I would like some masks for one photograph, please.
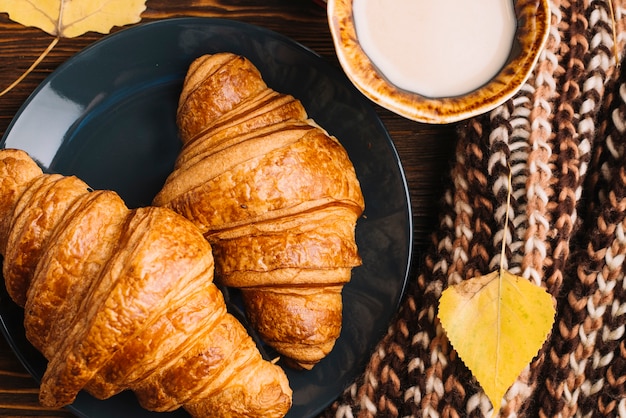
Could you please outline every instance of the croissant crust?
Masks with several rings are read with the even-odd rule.
[[[341,143],[310,119],[301,103],[292,96],[279,93],[266,86],[259,72],[248,59],[229,53],[201,56],[190,66],[180,98],[177,119],[183,147],[172,172],[152,203],[170,208],[192,221],[202,232],[214,249],[217,278],[225,285],[241,288],[248,318],[261,337],[294,365],[309,369],[329,353],[340,333],[342,317],[341,288],[350,280],[352,268],[362,264],[355,239],[355,225],[364,209],[364,200],[353,165]]]
[[[0,246],[2,250],[5,282],[13,300],[24,307],[24,322],[27,338],[49,361],[41,382],[40,401],[44,406],[59,407],[71,403],[82,388],[99,398],[107,398],[127,389],[133,390],[142,406],[153,411],[170,411],[183,406],[192,416],[239,417],[283,417],[291,406],[291,393],[285,373],[280,367],[262,358],[254,342],[240,323],[227,312],[222,294],[213,282],[214,263],[211,246],[192,223],[169,209],[152,207],[129,210],[116,193],[109,191],[92,191],[85,183],[74,177],[44,174],[26,153],[16,150],[1,150],[0,155]]]

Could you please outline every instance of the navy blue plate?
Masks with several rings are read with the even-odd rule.
[[[408,191],[402,167],[392,141],[368,100],[358,92],[341,72],[313,52],[290,39],[266,29],[230,20],[199,18],[179,18],[138,25],[106,37],[72,57],[45,80],[19,110],[0,143],[0,147],[23,149],[36,159],[45,171],[78,176],[96,189],[111,189],[119,193],[129,207],[148,206],[171,170],[180,147],[175,120],[178,98],[189,63],[202,54],[228,51],[245,56],[257,66],[268,85],[279,92],[291,94],[302,101],[310,116],[341,141],[353,162],[365,196],[366,210],[356,229],[357,241],[364,264],[354,270],[352,281],[344,289],[344,322],[342,332],[333,351],[311,371],[287,371],[294,392],[293,406],[287,417],[313,417],[330,404],[362,371],[376,343],[381,339],[398,307],[407,280],[412,248],[412,223]],[[45,361],[24,338],[23,311],[9,300],[4,286],[0,286],[0,318],[4,335],[29,372],[39,380],[45,369]],[[163,415],[142,410],[131,393],[123,393],[105,401],[97,400],[82,392],[70,409],[80,417],[110,417],[187,416],[183,410]]]

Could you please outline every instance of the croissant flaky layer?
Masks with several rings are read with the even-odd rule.
[[[341,144],[309,118],[301,103],[292,96],[281,94],[267,87],[256,67],[246,58],[228,53],[201,56],[191,64],[180,96],[177,119],[183,146],[173,171],[154,201],[155,205],[168,207],[188,218],[201,230],[214,249],[218,279],[225,285],[241,288],[248,318],[264,340],[299,367],[310,369],[331,350],[341,331],[342,311],[341,287],[350,280],[352,268],[361,264],[355,240],[355,225],[364,208],[364,200],[353,165]]]
[[[211,246],[192,223],[169,209],[153,207],[129,210],[117,194],[110,191],[93,191],[77,177],[44,174],[26,152],[3,149],[0,153],[0,249],[4,258],[3,272],[7,289],[13,300],[24,307],[24,322],[27,338],[49,361],[41,383],[40,400],[45,406],[61,406],[71,403],[80,390],[85,389],[98,398],[107,398],[127,389],[134,390],[142,407],[157,411],[172,411],[182,406],[195,417],[283,417],[291,406],[291,393],[286,376],[281,368],[263,359],[244,327],[227,312],[223,296],[213,282],[213,259]]]

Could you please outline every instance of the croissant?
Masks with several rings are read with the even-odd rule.
[[[362,263],[355,240],[355,225],[364,209],[364,200],[353,165],[341,144],[309,118],[300,101],[289,95],[280,94],[267,86],[257,68],[246,58],[229,53],[218,53],[197,58],[189,68],[179,100],[177,122],[183,146],[172,172],[152,203],[170,208],[192,221],[212,245],[216,262],[216,276],[224,285],[241,289],[244,307],[250,323],[268,345],[273,346],[293,367],[310,369],[331,351],[341,331],[342,319],[342,289],[351,277],[352,269]]]
[[[24,324],[27,338],[49,361],[40,385],[40,402],[47,406],[59,407],[70,403],[83,388],[99,399],[107,398],[127,389],[133,390],[142,406],[153,411],[172,411],[182,406],[194,417],[283,417],[291,406],[291,393],[285,373],[279,366],[264,360],[243,326],[227,312],[223,296],[213,282],[214,263],[210,245],[192,223],[168,209],[152,207],[129,210],[116,192],[94,191],[78,178],[44,173],[24,151],[1,150],[0,158],[0,249],[4,258],[3,273],[8,293],[15,302],[24,307]]]

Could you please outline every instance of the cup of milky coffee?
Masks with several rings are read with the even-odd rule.
[[[376,103],[404,117],[424,123],[449,123],[461,120],[486,112],[503,103],[516,93],[528,78],[548,37],[550,21],[549,0],[447,0],[427,1],[405,0],[328,0],[327,10],[330,29],[339,61],[347,76],[359,90]]]

